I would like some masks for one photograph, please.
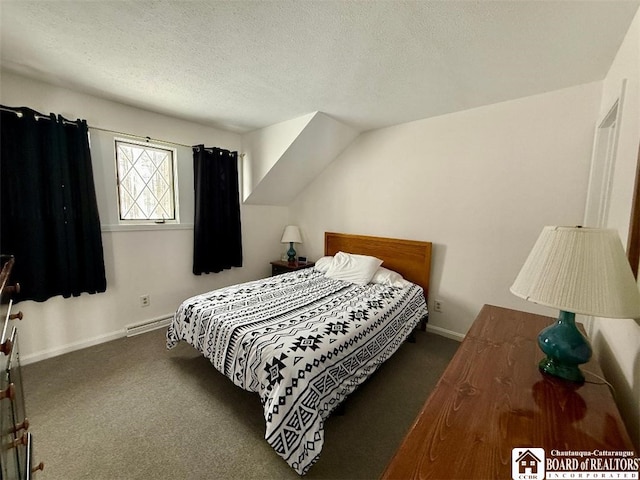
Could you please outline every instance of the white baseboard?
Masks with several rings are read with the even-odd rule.
[[[427,331],[448,338],[461,342],[466,336],[463,334],[439,327],[431,325],[427,322]]]
[[[19,357],[22,365],[26,365],[74,351],[110,341],[127,336],[131,336],[168,326],[173,315],[167,315],[143,322],[126,326],[124,329],[72,343],[63,346],[41,351]],[[464,339],[465,335],[443,328],[427,324],[427,331],[448,338],[461,342]]]
[[[68,344],[63,346],[41,351],[26,355],[20,355],[20,364],[25,365],[61,355],[67,353],[78,350],[124,337],[127,332],[123,329],[117,331]]]
[[[160,317],[136,324],[129,325],[122,329],[112,332],[50,349],[25,355],[20,355],[20,363],[24,365],[55,357],[63,354],[82,349],[128,336],[132,336],[166,326],[169,324],[173,314]]]

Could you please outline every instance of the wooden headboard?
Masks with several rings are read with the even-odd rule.
[[[399,273],[406,279],[422,287],[427,298],[429,284],[432,244],[428,242],[348,234],[325,232],[324,255],[334,255],[340,251],[349,253],[373,256],[383,260],[383,266]]]

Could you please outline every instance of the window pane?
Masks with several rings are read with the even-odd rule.
[[[140,145],[116,140],[116,156],[118,180],[119,211],[121,220],[176,220],[175,211],[174,166],[173,151],[154,146]]]

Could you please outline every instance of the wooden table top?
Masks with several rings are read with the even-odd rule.
[[[608,386],[589,372],[602,376],[602,371],[594,359],[582,367],[587,381],[581,385],[550,377],[539,372],[537,364],[543,356],[537,344],[537,333],[556,320],[553,318],[485,305],[382,476],[386,479],[442,479],[453,478],[512,479],[512,449],[518,447],[543,448],[548,451],[634,450]]]

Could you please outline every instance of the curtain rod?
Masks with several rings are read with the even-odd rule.
[[[154,141],[172,145],[185,147],[190,148],[193,146],[181,143],[152,138],[148,136],[144,136],[117,131],[109,129],[102,128],[89,125],[89,129],[95,130],[122,135],[142,139],[148,142]]]
[[[160,142],[165,144],[191,148],[194,146],[181,143],[158,139],[147,136],[144,136],[123,132],[92,126],[89,125],[88,128],[94,130],[102,131],[116,134],[121,135],[142,139],[148,142],[154,141],[156,142]],[[240,153],[239,155],[240,159],[245,157],[245,153]]]
[[[17,118],[21,118],[25,115],[21,111],[7,107],[5,107],[0,105],[0,110],[10,112],[16,114]],[[51,120],[52,118],[46,115],[40,114],[36,112],[34,114],[34,118],[37,122],[42,119]],[[77,122],[72,121],[68,120],[61,116],[59,116],[61,119],[63,124],[69,125],[73,125],[78,126]],[[56,118],[53,120],[58,121],[58,119]]]
[[[146,136],[137,135],[94,126],[88,125],[88,129],[107,132],[142,139],[148,142],[154,141],[166,144],[190,148],[194,146],[181,143],[157,139]],[[20,118],[24,115],[18,110],[6,107],[0,105],[0,110],[14,113]],[[35,117],[36,120],[45,119],[52,119],[48,116],[36,114]],[[77,125],[76,123],[63,118],[63,122],[67,124]],[[245,157],[245,153],[240,153],[239,155],[240,159]]]
[[[22,112],[7,107],[1,106],[0,105],[0,110],[10,112],[16,114],[20,119],[23,115]]]

